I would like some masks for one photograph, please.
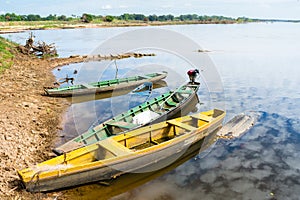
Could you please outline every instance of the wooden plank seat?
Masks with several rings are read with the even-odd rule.
[[[139,125],[131,123],[130,123],[122,121],[117,121],[115,122],[109,122],[105,124],[109,126],[114,126],[126,129],[131,129]]]
[[[169,124],[174,125],[181,128],[185,129],[189,131],[197,130],[197,128],[187,124],[174,120],[170,120],[166,122]]]
[[[111,138],[107,138],[107,139],[101,141],[97,144],[103,147],[114,154],[114,155],[118,156],[130,154],[132,151],[119,143]]]
[[[212,119],[213,118],[206,115],[200,114],[197,115],[192,116],[190,117],[194,118],[198,120],[201,120],[206,122],[210,122]]]
[[[169,106],[174,107],[178,106],[176,105],[178,104],[172,101],[168,100],[167,102],[166,100],[166,104]]]
[[[177,90],[178,93],[187,94],[191,94],[195,91],[191,90]]]

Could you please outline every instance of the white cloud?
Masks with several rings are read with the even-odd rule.
[[[0,15],[5,14],[5,11],[0,11]]]
[[[169,5],[163,5],[160,7],[165,8],[173,8],[173,6],[168,4]]]
[[[106,5],[102,6],[103,11],[104,10],[107,10],[112,9],[112,6],[110,5]]]
[[[120,5],[119,8],[128,8],[130,6],[124,5]]]

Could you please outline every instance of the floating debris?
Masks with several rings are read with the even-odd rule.
[[[217,139],[232,139],[238,137],[239,137],[248,130],[254,125],[258,117],[258,115],[257,114],[247,115],[243,113],[239,114],[234,117],[223,126],[217,134]]]

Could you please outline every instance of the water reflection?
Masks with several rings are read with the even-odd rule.
[[[204,144],[203,140],[200,141],[192,145],[186,150],[184,154],[179,157],[175,162],[168,166],[159,170],[153,172],[141,173],[128,173],[108,182],[101,182],[96,184],[92,184],[83,186],[68,190],[66,192],[64,195],[66,198],[73,199],[89,200],[90,199],[102,199],[100,200],[110,199],[113,197],[123,193],[129,191],[146,183],[172,170],[179,166],[183,163],[199,154],[200,151],[203,151],[211,145],[214,141],[213,139],[216,133],[216,131],[210,135],[209,140],[205,140],[205,148],[203,148],[203,144]],[[126,196],[126,200],[131,197]]]
[[[287,118],[279,115],[262,112],[256,125],[241,137],[230,141],[219,140],[204,157],[201,153],[196,157],[201,157],[201,159],[191,159],[170,172],[129,192],[124,193],[112,199],[115,200],[130,199],[134,200],[147,199],[251,199],[255,200],[268,199],[299,199],[300,192],[300,177],[299,173],[300,167],[299,145],[300,141],[300,131],[299,127],[300,121]]]
[[[72,105],[70,109],[78,110],[79,112],[74,112],[69,113],[69,118],[64,125],[64,129],[63,137],[57,139],[56,144],[57,146],[66,142],[77,136],[79,134],[84,132],[97,123],[101,123],[121,113],[126,111],[135,106],[144,102],[149,99],[149,95],[141,96],[137,96],[137,94],[128,94],[124,96],[115,97],[107,99],[98,100],[97,104],[93,101],[86,102]],[[181,110],[173,116],[174,118],[197,112],[200,106],[199,101],[198,95],[196,95],[191,101],[188,106]],[[152,92],[151,99],[165,92],[168,88],[162,88],[164,92],[156,92],[154,89]],[[88,110],[92,110],[93,105],[96,113],[87,112]]]
[[[155,88],[149,95],[129,94],[127,90],[118,90],[111,93],[106,93],[97,95],[68,98],[72,103],[65,117],[64,126],[60,135],[63,136],[60,141],[55,142],[57,145],[67,141],[84,132],[96,123],[94,122],[100,123],[110,118],[128,110],[133,107],[146,101],[178,87],[187,81],[188,78],[186,74],[185,67],[178,71],[170,67],[152,63],[158,62],[161,60],[169,62],[173,58],[169,58],[167,53],[156,53],[156,56],[151,59],[147,57],[140,58],[137,60],[133,58],[118,60],[118,77],[125,77],[156,72],[157,71],[167,71],[168,75],[163,81],[155,83]],[[79,67],[78,65],[67,66],[67,69],[61,70],[60,73],[71,73],[76,69],[78,69],[78,74],[75,80],[75,84],[82,82],[90,82],[115,78],[116,70],[115,63],[112,61],[106,63],[102,62],[93,62],[85,63],[84,66]],[[197,94],[203,93],[206,89],[202,81],[203,87]],[[98,65],[101,63],[101,66],[107,65],[104,70]],[[178,64],[183,65],[181,60]]]
[[[300,193],[299,162],[300,132],[299,123],[300,101],[299,78],[300,70],[299,66],[300,61],[299,52],[300,47],[299,38],[300,26],[296,23],[252,23],[248,24],[218,25],[196,25],[166,26],[161,28],[177,31],[188,36],[210,51],[209,55],[213,60],[219,71],[223,81],[227,114],[229,119],[239,113],[249,110],[260,110],[267,111],[255,126],[241,138],[229,142],[219,141],[214,147],[211,152],[201,159],[188,161],[167,174],[140,187],[115,198],[116,199],[237,199],[299,199]],[[60,56],[69,56],[73,54],[87,54],[101,42],[113,35],[136,28],[109,28],[107,29],[92,29],[36,31],[35,35],[42,40],[56,43]],[[88,112],[81,113],[82,118],[78,119],[78,123],[82,121],[82,128],[78,127],[78,131],[88,127],[93,122],[97,116],[102,116],[104,121],[113,115],[105,106],[109,106],[107,99],[95,100],[103,106],[96,106],[88,102],[85,106],[78,104],[83,109],[97,107],[100,112],[91,117]],[[134,68],[139,62],[150,63],[158,59],[175,71],[185,73],[189,65],[178,61],[174,58],[158,57],[146,58],[139,60],[127,60],[123,64],[118,62],[118,66],[129,66]],[[209,93],[203,86],[198,94],[205,104],[201,106],[201,110],[208,110],[211,106]],[[10,34],[12,40],[22,43],[29,33]],[[118,193],[127,183],[111,190],[103,189],[108,193]],[[167,87],[173,87],[177,80],[169,78]],[[76,131],[74,123],[67,123],[67,129]],[[101,199],[102,186],[98,189],[99,194],[96,199]],[[64,67],[61,77],[65,77]],[[83,193],[83,188],[78,190]],[[79,73],[80,67],[76,67]]]

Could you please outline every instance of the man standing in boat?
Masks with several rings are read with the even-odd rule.
[[[190,83],[195,84],[200,84],[197,82],[195,82],[195,80],[198,74],[199,74],[199,70],[197,69],[192,69],[187,72],[187,73],[189,77],[190,81]]]

